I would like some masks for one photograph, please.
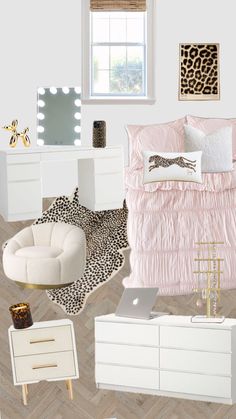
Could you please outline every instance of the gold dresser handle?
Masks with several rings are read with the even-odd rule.
[[[50,342],[55,342],[55,339],[53,338],[47,338],[49,339],[34,340],[30,340],[30,342],[28,343],[33,344],[41,343]]]
[[[47,364],[43,365],[39,365],[33,366],[32,367],[33,370],[47,368],[51,368],[58,367],[58,365],[56,364]]]

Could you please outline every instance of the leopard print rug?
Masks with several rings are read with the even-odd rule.
[[[42,217],[36,220],[34,224],[53,222],[63,222],[75,225],[83,229],[86,235],[87,247],[87,255],[84,276],[76,281],[68,287],[46,291],[50,300],[57,304],[69,315],[78,315],[83,309],[85,305],[87,297],[95,290],[110,279],[120,270],[124,263],[124,256],[121,250],[129,248],[127,237],[127,219],[128,211],[125,202],[122,209],[97,212],[93,212],[84,207],[79,204],[78,190],[77,188],[71,197],[58,197],[47,210],[43,213]]]

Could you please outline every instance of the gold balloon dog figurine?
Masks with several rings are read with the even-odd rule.
[[[29,128],[25,128],[22,132],[18,132],[17,129],[18,124],[18,120],[13,120],[11,124],[3,127],[3,129],[4,129],[13,133],[11,137],[9,142],[9,146],[13,148],[16,147],[18,140],[20,137],[25,147],[29,147],[31,145],[29,137],[27,134],[29,130]]]

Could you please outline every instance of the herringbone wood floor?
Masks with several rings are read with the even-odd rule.
[[[126,263],[122,270],[109,282],[100,288],[89,297],[85,310],[79,316],[71,317],[74,323],[79,357],[80,379],[74,382],[74,401],[68,401],[64,382],[52,383],[43,382],[29,386],[29,403],[27,407],[23,406],[21,399],[21,388],[13,385],[7,334],[7,330],[11,323],[8,307],[14,303],[26,300],[30,302],[34,321],[38,321],[65,318],[66,316],[62,310],[48,299],[44,291],[36,291],[22,290],[5,278],[1,264],[0,267],[1,288],[0,297],[0,403],[1,419],[103,419],[107,418],[128,419],[236,419],[236,406],[234,407],[217,404],[136,394],[97,390],[94,381],[94,316],[114,312],[122,292],[122,279],[129,271],[128,252],[126,252]],[[195,314],[194,297],[180,297],[163,297],[158,299],[158,310],[169,311],[175,314]],[[221,306],[225,316],[236,317],[236,290],[223,292]],[[6,223],[0,218],[0,245],[28,223]]]

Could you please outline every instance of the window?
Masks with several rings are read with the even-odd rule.
[[[153,94],[151,94],[152,74],[152,65],[151,40],[150,31],[153,29],[147,26],[151,23],[151,10],[134,12],[126,11],[89,11],[89,0],[86,0],[87,6],[83,16],[84,26],[86,28],[85,22],[89,23],[87,30],[83,30],[84,38],[83,47],[84,51],[83,56],[83,98],[92,100],[117,99],[150,99]],[[151,0],[148,1],[150,6]]]

